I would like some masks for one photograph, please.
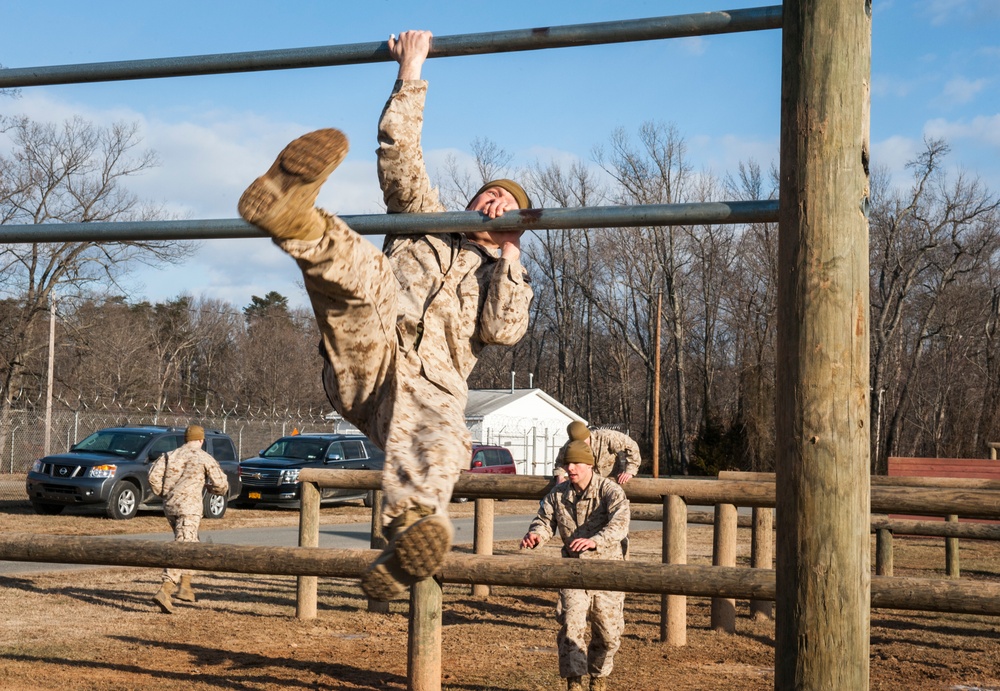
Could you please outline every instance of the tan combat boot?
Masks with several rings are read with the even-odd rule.
[[[393,520],[385,531],[390,542],[361,579],[361,587],[369,597],[376,600],[387,601],[401,596],[407,587],[419,580],[434,575],[451,546],[452,528],[449,519],[421,505],[408,510]]]
[[[592,691],[606,691],[606,677],[591,676],[589,690]]]
[[[266,173],[254,181],[241,196],[238,205],[239,212],[244,219],[261,228],[277,240],[297,239],[302,240],[316,240],[323,236],[327,226],[327,217],[315,208],[315,202],[322,185],[347,154],[348,142],[344,134],[336,129],[322,129],[303,135],[286,146]]]
[[[152,599],[161,609],[165,613],[173,613],[174,609],[171,601],[171,597],[176,588],[173,582],[166,580],[161,583],[159,590],[154,595]]]
[[[190,602],[196,602],[196,596],[191,586],[191,574],[185,574],[181,576],[179,588],[175,596],[178,600]]]
[[[567,677],[567,691],[584,691],[584,688],[582,684],[582,676]]]

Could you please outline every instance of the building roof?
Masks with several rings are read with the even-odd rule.
[[[466,418],[481,418],[528,397],[536,397],[547,403],[557,411],[573,420],[585,421],[581,416],[566,407],[540,389],[473,389],[469,391],[469,397],[465,412]]]

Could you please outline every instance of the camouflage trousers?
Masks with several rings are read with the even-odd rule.
[[[625,593],[621,592],[571,589],[559,590],[556,617],[560,629],[557,637],[560,677],[589,676],[609,676],[613,668],[613,658],[620,646],[624,624],[623,609]],[[585,640],[588,620],[591,625],[591,639],[588,646]]]
[[[321,335],[321,351],[324,357],[323,385],[333,407],[386,452],[382,478],[384,525],[417,504],[446,515],[454,484],[471,454],[471,438],[465,423],[465,401],[424,378],[418,353],[400,349],[396,333],[398,284],[386,256],[338,218],[330,216],[327,233],[318,242],[285,241],[278,244],[296,260],[301,270]]]
[[[167,519],[174,533],[175,542],[199,542],[199,528],[202,514],[186,514],[176,515],[166,514]],[[169,580],[175,584],[179,583],[182,575],[193,573],[189,570],[174,569],[166,568],[163,574],[163,581]]]

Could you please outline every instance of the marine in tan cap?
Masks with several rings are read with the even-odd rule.
[[[624,491],[618,484],[594,472],[594,454],[583,440],[572,440],[566,445],[564,454],[568,480],[557,484],[542,500],[538,513],[521,542],[521,549],[534,549],[557,534],[563,542],[562,555],[567,558],[623,560],[627,557],[630,510]],[[624,593],[564,588],[560,593],[555,616],[561,628],[557,636],[560,676],[566,678],[568,691],[583,691],[582,680],[584,675],[590,674],[590,689],[605,690],[605,681],[613,667],[613,657],[620,646],[624,623],[623,613]],[[591,625],[591,639],[588,645],[585,638],[588,621]]]
[[[323,384],[334,408],[385,450],[383,515],[389,544],[361,580],[368,597],[385,600],[400,596],[407,585],[436,572],[451,546],[452,528],[446,513],[454,484],[471,451],[471,439],[463,416],[468,394],[467,379],[483,347],[493,344],[514,345],[526,331],[532,291],[520,259],[520,231],[387,236],[382,253],[335,216],[314,206],[320,188],[347,153],[347,140],[341,132],[329,128],[308,134],[287,145],[267,172],[251,184],[239,202],[240,215],[263,230],[298,263],[317,318],[324,360]],[[420,142],[427,85],[420,73],[431,46],[430,32],[408,31],[388,40],[389,51],[399,64],[398,77],[379,121],[377,160],[380,183],[388,213],[446,212],[427,176]],[[485,183],[466,207],[492,219],[532,204],[520,184],[506,179]]]
[[[574,441],[583,441],[590,447],[595,457],[596,472],[604,477],[613,477],[619,484],[624,485],[637,474],[641,463],[641,458],[638,444],[628,435],[614,430],[602,429],[590,430],[583,422],[573,421],[567,426],[568,441],[559,451],[555,460],[555,474],[560,482],[565,476],[565,452],[568,445]]]
[[[189,425],[185,431],[185,443],[175,450],[159,457],[150,468],[148,476],[150,488],[155,495],[162,496],[164,512],[177,542],[198,542],[198,532],[203,511],[203,494],[206,489],[213,494],[225,495],[229,490],[228,480],[216,460],[201,448],[205,439],[205,429],[198,425]],[[191,571],[169,568],[164,571],[161,586],[153,598],[164,613],[173,613],[172,597],[186,601],[195,602],[196,598],[191,586]]]

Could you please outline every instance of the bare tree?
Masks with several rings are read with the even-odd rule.
[[[607,272],[603,292],[592,296],[595,305],[613,327],[617,336],[630,346],[646,367],[646,401],[652,401],[655,316],[656,295],[661,292],[665,298],[672,362],[667,370],[674,372],[676,432],[673,443],[680,473],[688,473],[690,426],[688,420],[686,277],[690,269],[690,255],[682,240],[684,233],[676,228],[655,227],[617,230],[607,235],[615,240],[608,246],[605,258]],[[640,128],[637,146],[621,128],[613,133],[608,149],[598,148],[595,152],[596,161],[616,181],[615,201],[624,204],[654,204],[677,203],[686,198],[691,168],[686,158],[686,144],[674,125],[646,122]],[[644,427],[648,439],[651,416],[647,404]],[[628,286],[623,293],[618,286]]]
[[[871,294],[872,330],[872,473],[886,473],[888,456],[896,453],[907,407],[910,402],[910,386],[940,330],[939,307],[950,289],[963,275],[979,270],[997,244],[996,215],[1000,202],[986,191],[979,181],[959,172],[952,180],[942,168],[942,161],[949,149],[942,140],[928,140],[922,153],[909,165],[913,172],[913,184],[905,194],[889,191],[883,171],[873,176],[873,206],[871,220],[872,283]]]
[[[126,180],[157,164],[153,152],[141,150],[137,125],[120,123],[101,128],[77,117],[58,126],[22,118],[2,120],[3,131],[11,139],[11,155],[0,158],[0,222],[36,224],[150,219],[162,215],[161,210],[139,199],[125,188]],[[60,302],[71,302],[87,291],[117,287],[119,278],[135,261],[154,265],[181,259],[192,249],[189,243],[132,241],[111,243],[81,242],[27,243],[5,245],[0,251],[0,276],[5,294],[16,308],[5,311],[3,349],[0,353],[0,449],[4,449],[12,400],[20,386],[19,380],[27,357],[38,342],[36,331],[47,315],[53,293],[58,291]]]

